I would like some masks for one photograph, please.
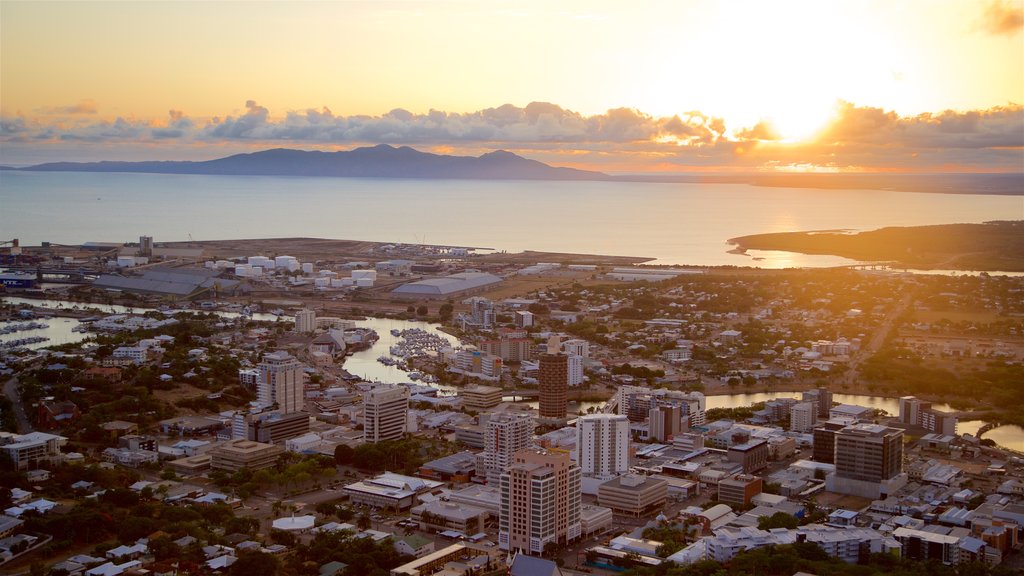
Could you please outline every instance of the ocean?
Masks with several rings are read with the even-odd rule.
[[[760,187],[742,184],[374,179],[0,171],[0,235],[4,241],[16,237],[26,246],[46,241],[74,245],[87,241],[127,242],[146,234],[160,241],[293,237],[308,237],[480,247],[513,252],[529,250],[650,257],[660,264],[758,266],[772,269],[796,266],[831,266],[854,263],[844,258],[752,250],[749,256],[728,253],[728,238],[757,233],[831,229],[872,230],[880,227],[979,222],[1024,218],[1024,196],[936,194],[874,190],[830,190]]]

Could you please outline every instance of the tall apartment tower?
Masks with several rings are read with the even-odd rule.
[[[664,442],[668,441],[677,434],[684,431],[681,425],[682,412],[680,405],[661,404],[653,407],[649,410],[648,417],[648,429],[650,438],[660,442]]]
[[[278,411],[285,414],[301,411],[304,407],[304,395],[302,377],[302,364],[286,352],[281,351],[265,354],[263,360],[257,367],[259,373],[257,383],[257,399],[260,404],[269,407],[276,405]]]
[[[840,493],[857,495],[869,498],[877,498],[900,487],[905,478],[902,472],[903,448],[903,430],[875,424],[853,424],[835,432],[835,473],[827,478],[828,490]]]
[[[565,419],[566,415],[568,396],[568,357],[561,353],[557,336],[553,336],[548,342],[547,353],[542,355],[539,360],[539,415],[542,420],[553,420],[560,421]]]
[[[813,431],[817,422],[818,407],[816,402],[799,402],[791,407],[790,412],[790,431],[805,433]]]
[[[487,481],[491,485],[499,485],[501,474],[505,472],[512,463],[515,454],[528,448],[532,440],[534,425],[532,415],[524,413],[499,413],[490,416],[485,426],[483,459]]]
[[[387,384],[374,387],[364,394],[363,400],[364,440],[368,443],[376,443],[386,440],[394,440],[401,439],[405,432],[408,415],[409,397],[409,391],[407,387],[394,384]]]
[[[306,309],[302,309],[295,314],[295,331],[299,333],[308,333],[313,332],[316,328],[316,314],[314,310]]]
[[[826,388],[819,388],[802,392],[802,401],[808,401],[815,402],[817,407],[817,415],[822,418],[828,418],[833,403],[832,393]]]
[[[629,471],[629,448],[630,434],[628,418],[623,415],[601,414],[592,414],[579,417],[577,421],[577,444],[578,456],[577,461],[584,476],[599,478],[610,478],[624,474]]]
[[[567,543],[580,537],[582,530],[580,517],[581,499],[581,479],[579,467],[571,461],[568,453],[563,451],[529,450],[517,453],[508,471],[501,476],[501,497],[499,521],[499,547],[504,550],[521,550],[532,555],[542,553],[548,542]]]

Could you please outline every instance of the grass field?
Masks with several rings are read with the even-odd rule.
[[[944,320],[948,320],[952,322],[971,322],[979,324],[988,324],[1002,319],[998,314],[990,311],[930,311],[914,311],[914,317],[916,321],[930,323],[934,323]]]

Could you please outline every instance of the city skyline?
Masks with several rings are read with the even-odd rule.
[[[17,165],[56,160],[206,159],[272,147],[336,150],[380,143],[408,145],[430,152],[473,155],[504,148],[551,164],[616,172],[719,170],[914,171],[1020,171],[1024,136],[1024,3],[1002,0],[989,2],[819,3],[800,2],[650,3],[641,9],[609,3],[570,3],[551,8],[535,2],[453,3],[45,3],[3,2],[0,163]]]

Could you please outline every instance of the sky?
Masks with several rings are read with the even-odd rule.
[[[799,0],[545,1],[171,1],[65,2],[0,0],[0,164],[19,165],[61,160],[200,160],[273,147],[337,150],[384,143],[441,153],[475,155],[502,148],[551,164],[615,172],[714,171],[1024,171],[1024,0]]]

